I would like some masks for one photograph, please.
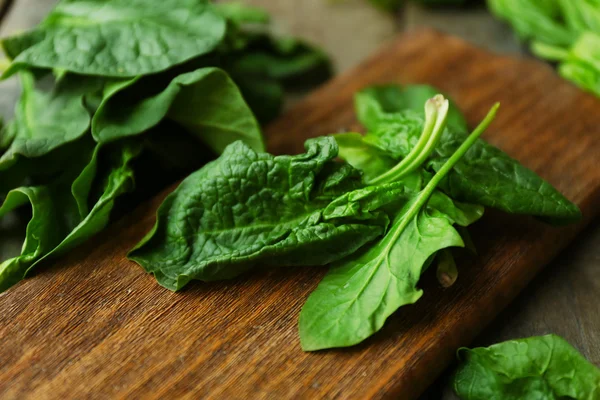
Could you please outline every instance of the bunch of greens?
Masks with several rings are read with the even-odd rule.
[[[516,33],[522,40],[529,41],[532,52],[539,57],[550,61],[559,62],[558,71],[564,78],[571,81],[583,89],[600,96],[600,0],[488,0],[489,9],[498,17],[509,22]]]
[[[548,335],[518,340],[514,340],[494,345],[488,348],[462,349],[458,350],[458,356],[462,361],[453,379],[453,386],[456,393],[462,400],[477,400],[500,399],[512,400],[529,399],[560,399],[591,400],[600,399],[600,369],[589,362],[562,338],[554,335]]]
[[[294,39],[273,37],[268,34],[268,16],[263,11],[234,4],[213,4],[207,0],[62,0],[38,27],[31,31],[3,39],[1,44],[10,62],[2,77],[19,76],[23,89],[12,120],[0,128],[0,218],[29,203],[32,210],[21,254],[0,263],[0,292],[23,278],[27,271],[46,258],[63,253],[105,228],[118,197],[133,190],[137,180],[140,198],[181,175],[197,169],[232,142],[239,140],[255,151],[265,150],[256,115],[262,122],[271,119],[279,112],[284,88],[292,80],[320,78],[329,71],[329,65],[322,53]]]
[[[242,142],[231,143],[219,158],[188,177],[159,207],[155,226],[129,255],[168,289],[179,290],[191,280],[211,281],[235,277],[259,265],[300,266],[333,264],[329,272],[309,298],[300,315],[299,327],[302,346],[307,351],[357,344],[379,330],[390,315],[400,307],[416,302],[423,294],[417,285],[422,274],[437,259],[443,284],[451,284],[457,272],[449,247],[464,247],[469,240],[465,227],[479,220],[487,206],[508,212],[533,215],[554,223],[568,223],[580,219],[580,210],[541,178],[498,149],[478,138],[493,119],[497,106],[472,134],[468,136],[466,122],[459,110],[428,86],[384,86],[366,89],[356,95],[357,116],[370,133],[346,133],[307,140],[305,154],[276,156],[257,151]]]

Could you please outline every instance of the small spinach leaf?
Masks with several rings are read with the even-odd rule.
[[[548,335],[508,341],[485,348],[466,349],[462,348],[457,352],[461,363],[453,379],[453,387],[458,396],[464,400],[477,400],[500,399],[510,400],[531,399],[557,399],[591,400],[600,398],[600,369],[589,362],[562,338],[555,335]]]

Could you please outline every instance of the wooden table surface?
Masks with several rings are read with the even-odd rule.
[[[454,34],[483,47],[496,51],[527,57],[522,46],[515,41],[508,28],[494,20],[483,7],[454,10],[429,10],[409,4],[397,15],[385,14],[369,6],[365,0],[244,0],[245,3],[259,5],[271,11],[279,31],[304,37],[322,46],[332,57],[338,71],[347,70],[366,57],[397,32],[417,26],[426,25]],[[538,276],[533,283],[476,341],[476,345],[488,345],[502,340],[554,332],[564,337],[593,362],[600,366],[600,316],[598,312],[600,301],[600,225],[597,220],[557,259]],[[0,0],[0,36],[30,27],[46,14],[55,0]],[[10,116],[18,90],[14,82],[2,82],[0,86],[0,116]],[[422,399],[454,399],[445,382],[447,378],[442,377]],[[5,237],[0,226],[0,241]]]

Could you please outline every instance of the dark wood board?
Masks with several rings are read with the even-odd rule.
[[[278,153],[299,153],[305,138],[356,127],[351,94],[369,84],[426,82],[442,88],[466,113],[471,126],[477,123],[496,100],[504,105],[485,137],[539,173],[580,205],[586,218],[578,225],[555,229],[529,218],[508,216],[491,212],[472,228],[479,256],[461,264],[458,284],[443,291],[428,273],[421,282],[426,294],[417,304],[392,315],[382,331],[355,348],[314,353],[302,353],[297,334],[297,317],[302,305],[325,271],[316,267],[267,271],[227,282],[194,284],[179,294],[161,288],[135,264],[126,260],[125,254],[153,224],[153,213],[165,194],[148,202],[89,243],[0,296],[0,398],[171,398],[186,395],[192,398],[416,398],[452,360],[455,349],[466,344],[516,296],[545,264],[555,257],[596,214],[600,200],[600,170],[597,165],[600,152],[600,102],[557,77],[551,68],[538,62],[494,56],[456,39],[430,31],[417,31],[398,38],[360,66],[322,87],[268,128],[269,150]]]

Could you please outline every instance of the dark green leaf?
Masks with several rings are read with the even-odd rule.
[[[22,68],[37,68],[58,69],[85,75],[101,75],[107,77],[131,77],[163,71],[171,67],[214,50],[222,40],[226,31],[226,22],[210,5],[207,0],[162,0],[158,2],[150,0],[62,0],[37,29],[26,35],[5,39],[3,46],[14,62],[4,75],[8,76]]]
[[[140,85],[152,84],[148,80],[117,82],[105,92],[105,97],[93,119],[92,132],[98,142],[105,143],[142,133],[156,125],[164,118],[168,118],[178,123],[207,144],[216,152],[220,152],[230,143],[236,140],[242,140],[253,148],[260,151],[264,149],[260,127],[235,84],[224,71],[216,68],[202,68],[195,71],[179,75],[172,80],[165,89],[148,97],[139,89]]]
[[[67,84],[59,85],[52,93],[45,93],[35,89],[35,83],[33,74],[23,71],[20,75],[23,88],[23,93],[16,107],[14,120],[10,126],[12,131],[9,135],[12,139],[10,145],[0,159],[0,171],[4,171],[16,163],[20,157],[31,158],[39,157],[48,153],[54,149],[65,144],[76,140],[85,134],[89,126],[90,116],[83,104],[83,92],[81,87]]]
[[[395,123],[404,117],[393,115],[406,110],[411,110],[422,116],[425,102],[441,92],[435,88],[427,85],[409,85],[405,86],[391,85],[382,85],[366,88],[355,94],[355,107],[358,119],[369,131],[376,130],[385,122]],[[467,131],[467,123],[457,106],[450,100],[450,107],[447,119],[447,125],[454,127],[462,131]],[[421,127],[417,128],[420,132]]]
[[[258,262],[275,265],[323,265],[347,255],[384,232],[388,222],[387,216],[375,210],[396,200],[397,189],[385,187],[347,192],[361,186],[360,176],[354,168],[331,161],[337,156],[337,147],[332,137],[307,141],[305,154],[294,156],[274,156],[264,153],[257,153],[239,141],[230,145],[220,157],[189,177],[167,198],[158,211],[157,224],[142,242],[131,252],[130,257],[156,276],[160,284],[172,290],[178,290],[193,278],[208,281],[234,277],[247,270]]]
[[[600,369],[590,363],[565,340],[555,335],[549,335],[524,339],[508,341],[485,348],[465,349],[458,350],[458,357],[462,362],[453,380],[454,389],[459,397],[464,400],[482,400],[499,399],[508,400],[537,399],[552,400],[556,399],[593,400],[600,398]]]
[[[577,221],[581,216],[579,208],[568,200],[547,182],[500,150],[479,139],[450,173],[440,187],[453,198],[463,201],[495,208],[511,213],[526,214],[547,218],[553,222],[561,223]],[[368,92],[361,92],[362,99],[357,100],[359,110],[363,110],[363,120],[372,126],[372,131],[362,139],[370,145],[375,146],[397,160],[406,156],[418,141],[424,123],[423,117],[411,109],[403,111],[398,108],[407,103],[392,100],[394,91],[388,90],[384,101],[379,93],[368,99]],[[425,167],[431,171],[438,171],[468,135],[457,129],[455,124],[446,130]],[[380,115],[365,110],[376,110],[376,105],[381,102],[385,104],[378,109],[388,110]],[[367,107],[368,102],[373,105]]]

